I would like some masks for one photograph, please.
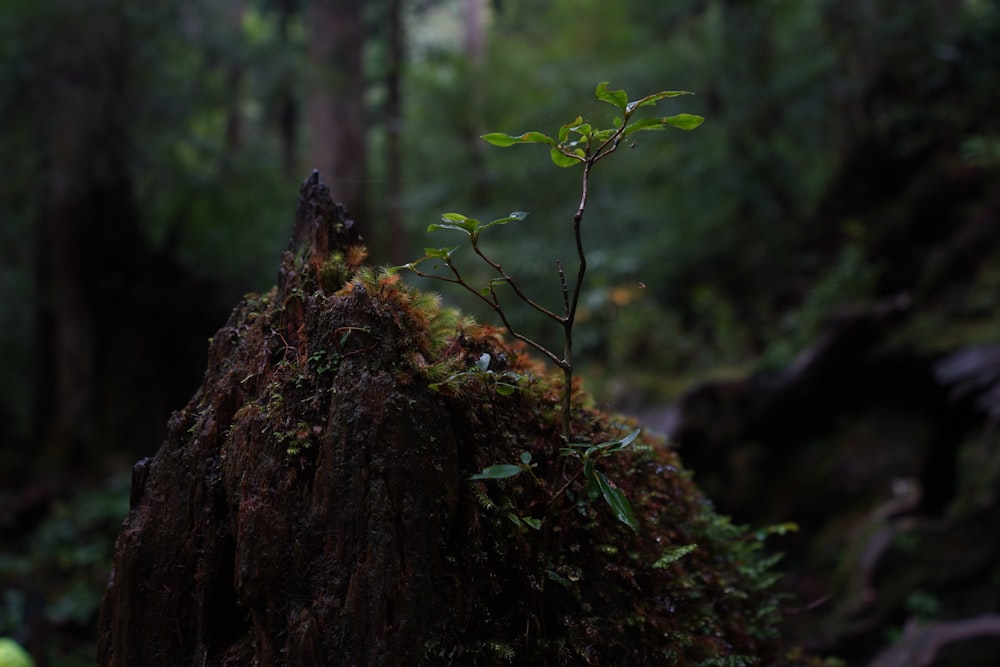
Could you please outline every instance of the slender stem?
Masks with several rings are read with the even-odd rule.
[[[463,288],[483,302],[498,315],[510,335],[515,338],[524,342],[548,358],[560,368],[564,368],[564,361],[558,355],[539,343],[529,338],[513,328],[506,315],[492,286],[489,288],[492,299],[487,297],[466,283],[455,266],[450,263],[446,264],[456,277],[454,278],[423,272],[413,267],[409,269],[417,276],[457,285]]]
[[[581,189],[581,199],[577,210],[573,218],[575,239],[578,257],[578,270],[566,316],[563,322],[564,334],[564,353],[563,357],[564,385],[562,412],[562,430],[564,439],[569,443],[571,436],[571,420],[573,369],[572,353],[573,347],[573,329],[587,266],[587,262],[582,237],[582,223],[589,192],[589,176],[591,168],[601,154],[599,152],[596,157],[589,158],[584,164]]]
[[[503,279],[508,283],[520,299],[535,310],[556,321],[562,323],[564,318],[557,315],[532,299],[524,293],[513,277],[506,273],[500,264],[489,257],[479,248],[478,243],[472,242],[473,248],[477,255],[498,272]]]

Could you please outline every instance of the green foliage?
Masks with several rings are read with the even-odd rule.
[[[458,231],[465,234],[472,249],[479,259],[497,274],[484,288],[476,289],[464,277],[453,259],[458,246],[427,248],[423,257],[398,268],[405,268],[422,277],[434,279],[459,286],[479,299],[498,315],[509,333],[544,355],[564,372],[563,405],[563,437],[568,442],[571,438],[571,414],[573,378],[573,337],[587,264],[581,225],[586,209],[590,185],[589,175],[593,166],[617,150],[622,140],[637,131],[663,129],[667,127],[689,130],[699,126],[704,118],[690,114],[632,120],[637,110],[655,106],[658,101],[691,93],[684,91],[663,91],[630,101],[624,90],[609,90],[607,81],[596,86],[594,97],[615,107],[622,114],[613,118],[612,127],[597,129],[580,116],[560,127],[556,139],[535,130],[516,135],[496,132],[483,135],[483,139],[501,148],[522,144],[540,144],[550,146],[550,160],[559,167],[583,166],[579,206],[572,220],[577,259],[576,279],[568,281],[561,258],[556,260],[563,301],[562,311],[551,310],[529,296],[503,266],[484,251],[480,244],[481,233],[491,227],[525,220],[527,213],[518,211],[486,223],[461,213],[444,213],[440,223],[430,224],[427,231]],[[545,318],[555,322],[562,330],[562,347],[560,351],[524,334],[511,323],[497,289],[504,285],[509,286],[519,300]],[[630,515],[619,501],[616,487],[595,476],[597,484],[608,489],[606,497],[615,499],[613,506],[623,519]],[[451,275],[424,272],[418,267],[426,261],[435,261],[437,268],[443,265]]]
[[[34,667],[34,662],[26,651],[18,644],[13,640],[5,637],[0,639],[0,667]]]
[[[638,524],[633,514],[631,505],[621,490],[602,472],[594,467],[596,461],[622,451],[631,446],[642,430],[635,429],[624,437],[594,445],[587,443],[573,443],[561,450],[561,455],[577,459],[581,464],[586,485],[586,495],[592,500],[601,495],[619,521],[633,530],[638,529]]]
[[[493,145],[504,148],[521,144],[542,144],[550,147],[550,160],[558,167],[583,166],[580,201],[572,221],[578,263],[575,280],[568,281],[561,258],[556,263],[563,300],[561,314],[549,309],[527,295],[501,264],[483,251],[480,242],[481,233],[492,227],[525,220],[527,213],[518,211],[486,223],[460,213],[444,213],[441,222],[429,225],[427,232],[442,230],[464,232],[474,253],[498,275],[478,291],[466,280],[452,258],[459,246],[427,248],[423,257],[401,267],[421,276],[456,285],[476,296],[498,315],[509,333],[544,355],[564,372],[562,395],[562,436],[569,446],[562,448],[562,455],[578,459],[590,498],[602,497],[620,522],[636,531],[638,525],[627,497],[604,473],[594,467],[594,461],[627,448],[639,435],[638,429],[623,438],[594,445],[587,443],[571,443],[572,398],[574,371],[572,351],[574,332],[587,264],[581,229],[590,187],[589,175],[594,165],[617,150],[624,139],[639,131],[654,131],[672,127],[688,131],[697,127],[705,120],[689,113],[655,118],[647,117],[632,121],[637,110],[655,106],[658,101],[689,94],[685,91],[662,91],[630,101],[625,90],[610,90],[606,81],[595,88],[595,98],[616,108],[621,115],[613,117],[611,128],[597,129],[580,116],[560,127],[556,139],[535,130],[515,135],[497,132],[485,134],[482,138]],[[512,324],[500,299],[498,287],[509,286],[519,300],[561,327],[563,336],[561,352],[525,335]],[[529,458],[522,466],[503,464],[489,466],[471,479],[507,479],[531,468]],[[453,374],[442,383],[433,383],[430,388],[437,390],[472,373],[489,374],[490,355],[485,354],[477,361],[474,369]],[[429,260],[445,267],[451,275],[425,272],[418,267]],[[496,392],[509,395],[516,388],[516,384],[495,380]],[[536,528],[534,522],[511,514],[512,519]],[[552,495],[553,501],[565,490],[565,486]]]
[[[669,547],[664,551],[663,555],[652,564],[653,569],[660,569],[665,568],[670,564],[676,561],[698,548],[696,544]]]
[[[118,475],[100,486],[57,499],[44,517],[19,539],[4,539],[0,553],[0,636],[17,634],[28,625],[50,628],[45,659],[50,664],[73,666],[93,664],[92,648],[79,641],[82,634],[92,639],[102,595],[107,582],[108,569],[115,538],[128,508],[129,475]]]

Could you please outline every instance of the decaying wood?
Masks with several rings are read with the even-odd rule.
[[[291,246],[283,258],[277,287],[264,296],[248,295],[211,341],[207,371],[198,392],[170,421],[168,437],[156,455],[135,465],[129,512],[115,547],[113,572],[102,603],[98,663],[106,666],[243,665],[325,665],[692,664],[711,658],[752,655],[769,664],[786,664],[774,627],[778,605],[756,569],[743,534],[713,512],[671,450],[644,438],[645,450],[622,452],[599,466],[631,498],[641,530],[633,533],[588,495],[560,454],[559,376],[536,375],[537,365],[487,327],[471,326],[432,337],[432,319],[446,312],[418,304],[418,293],[399,287],[395,276],[358,271],[360,237],[315,172],[302,186]],[[501,396],[480,382],[463,391],[433,391],[425,374],[434,362],[455,370],[473,367],[483,354],[526,378],[514,396]],[[555,502],[547,485],[526,475],[501,483],[471,483],[468,477],[487,465],[518,460],[522,452],[532,453],[538,477],[566,489]],[[574,433],[598,443],[627,433],[621,419],[580,407]],[[537,530],[518,516],[545,520]]]

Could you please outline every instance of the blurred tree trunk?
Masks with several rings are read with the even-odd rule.
[[[133,136],[137,115],[137,83],[133,57],[141,34],[133,16],[114,6],[65,9],[52,33],[73,24],[80,38],[71,45],[51,44],[43,56],[47,76],[35,78],[40,89],[32,96],[43,166],[39,180],[34,273],[39,305],[34,318],[36,371],[32,399],[32,441],[39,444],[38,459],[48,475],[75,467],[99,465],[108,454],[148,451],[165,432],[162,424],[170,405],[189,392],[204,353],[204,309],[206,285],[194,285],[189,274],[172,260],[150,247],[142,232],[132,177],[135,161]]]
[[[386,117],[386,162],[387,174],[385,246],[389,262],[393,264],[400,264],[406,262],[406,238],[402,212],[403,208],[402,165],[401,137],[403,120],[402,99],[402,69],[405,58],[401,0],[388,0],[387,16],[388,30],[388,69],[386,77],[387,98]]]
[[[773,18],[762,4],[749,0],[725,0],[722,4],[724,14],[722,42],[729,53],[724,58],[728,64],[723,103],[720,111],[729,119],[731,151],[744,163],[752,166],[750,173],[756,174],[757,186],[752,190],[765,192],[770,200],[765,203],[773,209],[772,217],[794,221],[802,218],[798,202],[789,190],[785,177],[791,167],[772,151],[770,138],[775,134],[776,120],[782,117],[781,101],[760,93],[768,88],[778,65],[775,61]],[[741,206],[746,210],[761,206],[763,202],[746,199]]]
[[[114,350],[115,331],[126,316],[120,292],[129,286],[112,272],[132,255],[138,234],[129,164],[130,143],[128,133],[131,43],[120,16],[88,16],[84,41],[77,45],[78,60],[61,63],[46,83],[54,99],[45,118],[48,165],[39,219],[36,258],[36,279],[41,301],[36,321],[38,371],[34,405],[34,426],[39,441],[47,445],[49,461],[84,459],[90,454],[102,422],[101,385],[114,381],[113,360],[125,350]]]
[[[479,138],[483,132],[481,125],[481,111],[484,97],[481,73],[486,39],[482,8],[482,0],[463,0],[463,49],[466,57],[465,70],[467,91],[465,97],[469,101],[460,118],[462,134],[470,160],[470,167],[473,177],[471,200],[476,206],[490,200],[490,184],[486,176],[485,161],[486,144]]]
[[[315,72],[308,100],[308,117],[310,136],[310,166],[319,170],[330,184],[336,198],[347,206],[350,214],[355,220],[368,220],[365,103],[365,80],[363,68],[363,53],[365,34],[362,18],[363,1],[359,0],[311,0],[305,12],[309,29],[309,56]]]
[[[277,94],[277,120],[285,175],[289,177],[296,175],[300,168],[298,144],[299,136],[299,103],[293,88],[293,72],[289,69],[279,86]],[[278,0],[279,20],[279,32],[286,49],[290,49],[289,40],[289,25],[298,11],[298,0]]]
[[[243,146],[244,140],[244,120],[241,108],[243,83],[245,78],[246,65],[240,49],[236,48],[227,66],[227,83],[229,90],[229,107],[227,112],[226,129],[226,145],[230,152],[230,158],[236,158]],[[228,8],[229,28],[234,39],[238,44],[242,42],[242,27],[246,8],[243,0],[228,0]]]

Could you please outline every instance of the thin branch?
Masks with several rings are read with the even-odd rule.
[[[478,243],[473,242],[472,246],[476,254],[480,257],[495,270],[499,273],[502,278],[509,284],[519,298],[532,308],[553,320],[562,323],[564,319],[543,306],[532,299],[524,293],[513,277],[506,273],[500,264],[489,257],[479,248]]]
[[[524,342],[546,356],[559,367],[564,367],[564,360],[559,359],[558,355],[553,352],[543,345],[516,331],[508,320],[506,314],[500,304],[493,285],[489,285],[489,289],[494,302],[493,310],[497,313],[510,335]]]
[[[868,667],[926,667],[934,663],[938,653],[946,644],[986,636],[1000,636],[1000,614],[987,614],[975,617],[953,621],[939,621],[922,623],[913,619],[907,622],[903,635],[897,643],[882,652],[870,663]]]

